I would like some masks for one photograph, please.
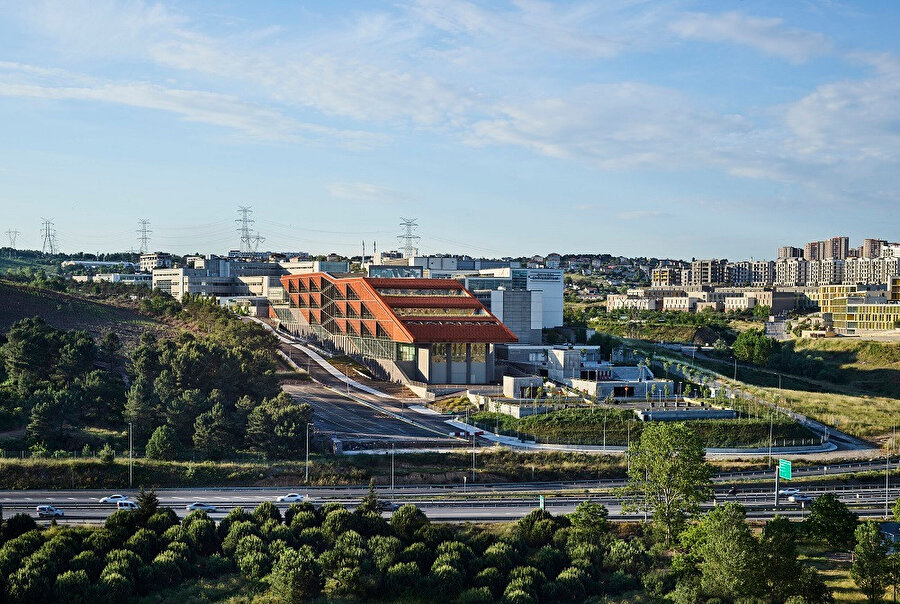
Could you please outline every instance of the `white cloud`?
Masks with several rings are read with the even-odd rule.
[[[647,166],[668,169],[709,162],[720,147],[732,145],[736,137],[749,126],[741,116],[724,116],[697,109],[676,90],[633,82],[584,86],[565,98],[547,99],[524,105],[498,107],[499,117],[475,123],[468,140],[472,145],[503,144],[525,147],[551,157],[586,160],[604,169],[628,169]]]
[[[340,199],[383,204],[411,200],[413,197],[407,193],[381,185],[362,182],[335,182],[327,184],[326,189],[332,197]]]
[[[713,15],[702,13],[692,13],[684,16],[670,24],[670,29],[682,38],[714,42],[730,42],[750,47],[767,54],[784,58],[795,63],[802,63],[814,56],[828,52],[830,45],[828,39],[820,33],[786,27],[783,19],[754,17],[735,12]]]

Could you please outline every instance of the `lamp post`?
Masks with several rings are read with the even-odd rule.
[[[476,436],[473,431],[473,438],[472,461],[472,475],[473,485],[476,480]]]
[[[391,445],[391,502],[393,506],[394,500],[394,466],[395,468],[394,459],[394,454],[395,456],[394,449],[395,446],[393,442]]]
[[[311,423],[307,421],[306,426],[306,439],[305,472],[305,484],[308,484],[309,480],[309,430]]]
[[[129,487],[131,488],[133,485],[133,423],[129,421]]]

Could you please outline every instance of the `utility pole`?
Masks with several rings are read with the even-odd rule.
[[[421,238],[415,234],[418,227],[416,218],[405,218],[401,217],[401,221],[400,226],[404,229],[397,239],[401,242],[404,255],[404,258],[414,257],[418,249],[417,244]]]
[[[141,254],[149,253],[149,248],[150,234],[153,232],[150,229],[150,219],[140,219],[138,222],[138,228],[137,230],[139,242],[139,250]]]
[[[476,479],[476,436],[473,430],[473,434],[472,436],[473,440],[472,459],[472,476],[473,486]]]
[[[391,442],[391,502],[393,506],[394,500],[394,482],[395,482],[394,478],[395,458],[395,444]]]
[[[770,429],[769,440],[768,463],[770,469],[772,466],[772,449],[773,445],[772,441],[773,437],[773,428],[774,412],[770,412]]]

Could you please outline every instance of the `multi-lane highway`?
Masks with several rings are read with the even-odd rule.
[[[507,483],[498,484],[398,485],[392,490],[387,486],[378,487],[379,498],[400,504],[409,503],[417,505],[432,519],[454,521],[502,521],[520,518],[537,506],[540,494],[545,496],[545,507],[553,513],[569,513],[581,502],[588,499],[602,503],[608,508],[612,518],[617,520],[640,519],[640,515],[622,514],[622,501],[615,490],[625,483],[620,479],[595,481]],[[198,501],[214,505],[220,510],[212,518],[220,517],[235,507],[252,508],[264,501],[275,501],[278,496],[294,491],[306,496],[315,506],[335,501],[353,508],[368,491],[368,486],[300,487],[163,489],[156,492],[161,504],[172,508],[184,516],[188,504]],[[65,520],[73,522],[100,522],[116,509],[113,505],[99,503],[100,498],[112,493],[86,490],[0,491],[0,504],[5,515],[22,512],[34,514],[37,505],[51,504],[65,510]],[[792,516],[802,515],[806,510],[783,497],[776,511],[772,484],[757,481],[769,477],[770,473],[748,472],[722,473],[714,478],[715,496],[705,507],[719,505],[726,501],[738,501],[746,507],[751,518],[770,518],[776,513]],[[864,517],[884,515],[885,503],[891,504],[900,494],[900,481],[885,492],[884,483],[874,481],[861,485],[791,483],[813,498],[830,491]],[[864,462],[829,467],[828,472],[856,472],[877,470],[884,462]],[[823,476],[824,466],[794,469],[795,476]],[[125,490],[122,494],[135,497],[135,491]]]

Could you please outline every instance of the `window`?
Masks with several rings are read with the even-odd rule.
[[[431,362],[436,363],[445,363],[447,359],[446,358],[446,344],[440,343],[436,343],[431,345]]]
[[[485,363],[486,361],[487,344],[479,343],[473,343],[470,348],[471,352],[471,361],[474,363]]]
[[[414,361],[416,358],[416,347],[412,345],[408,344],[399,344],[399,361]]]
[[[452,343],[451,346],[451,361],[455,363],[465,363],[467,355],[466,351],[467,345],[464,343]]]

